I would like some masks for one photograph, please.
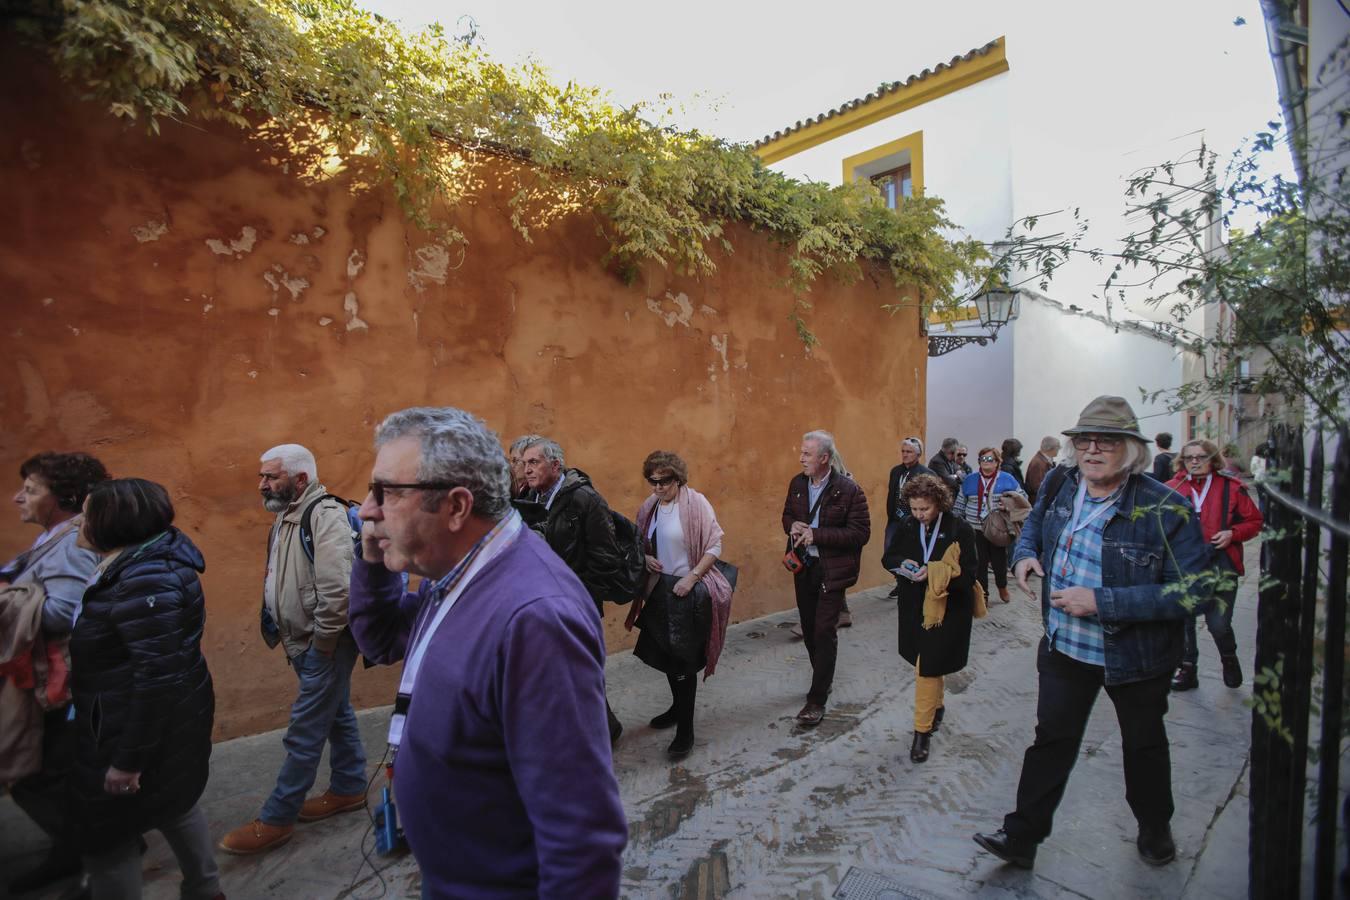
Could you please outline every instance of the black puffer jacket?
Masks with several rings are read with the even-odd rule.
[[[549,545],[578,577],[599,608],[602,598],[614,596],[616,585],[622,581],[620,573],[623,556],[618,546],[610,509],[584,472],[573,467],[563,471],[562,484],[549,509],[545,512],[538,496],[514,504],[526,522],[543,536]]]
[[[205,569],[203,558],[190,539],[173,527],[147,546],[126,549],[86,592],[70,645],[78,743],[74,776],[83,850],[89,854],[108,849],[187,811],[199,798],[207,782],[214,700],[212,681],[200,648],[205,615],[203,594],[198,574]],[[104,774],[109,767],[141,773],[139,793],[115,797],[103,791]]]

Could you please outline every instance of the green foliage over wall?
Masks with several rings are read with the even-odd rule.
[[[454,207],[475,189],[483,167],[464,164],[484,152],[520,162],[509,168],[512,222],[525,238],[561,213],[590,209],[609,246],[606,262],[624,276],[653,261],[691,275],[715,271],[715,252],[731,250],[725,226],[737,220],[774,235],[789,251],[791,285],[800,293],[826,274],[848,282],[861,276],[867,261],[888,266],[897,289],[913,288],[925,310],[958,305],[962,287],[984,279],[982,246],[955,238],[940,199],[919,196],[890,211],[869,185],[801,184],[766,168],[748,147],[651,123],[649,107],[616,108],[596,88],[554,84],[539,67],[506,68],[470,42],[448,38],[438,26],[413,35],[345,0],[11,0],[4,7],[11,21],[47,50],[64,77],[114,114],[157,132],[162,120],[224,120],[300,160],[297,178],[362,173],[367,185],[391,184],[412,223],[455,239]],[[808,338],[799,313],[810,305],[799,300],[789,315]]]

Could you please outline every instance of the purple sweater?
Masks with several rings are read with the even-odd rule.
[[[445,618],[428,647],[414,692],[396,762],[395,788],[401,822],[422,872],[425,897],[501,897],[612,898],[618,895],[627,827],[612,763],[605,710],[603,637],[595,606],[582,584],[538,536],[526,529],[481,571]],[[356,558],[352,569],[349,622],[361,651],[374,662],[389,664],[404,658],[412,626],[422,610],[431,581],[424,580],[417,593],[403,592],[399,575]]]

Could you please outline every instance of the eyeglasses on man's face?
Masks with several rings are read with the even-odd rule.
[[[676,478],[673,476],[669,476],[662,478],[653,478],[649,477],[646,479],[650,486],[654,488],[663,488],[675,482]]]
[[[964,458],[968,456],[968,452],[961,452],[959,451],[955,454],[957,458]]]
[[[1121,446],[1123,438],[1116,436],[1092,435],[1085,435],[1073,436],[1071,440],[1076,450],[1083,451],[1088,450],[1094,443],[1099,451],[1110,452]]]
[[[389,483],[373,481],[368,484],[368,489],[377,506],[383,507],[387,492],[392,492],[393,496],[401,496],[403,491],[414,490],[447,490],[457,486],[446,482]]]

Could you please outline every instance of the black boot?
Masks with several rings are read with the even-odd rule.
[[[623,731],[623,727],[606,700],[606,707],[610,740],[612,745],[617,742]]]
[[[1237,688],[1243,685],[1243,675],[1239,658],[1235,655],[1221,655],[1223,683],[1230,688]]]
[[[1165,865],[1175,860],[1176,848],[1170,830],[1169,824],[1165,823],[1159,826],[1146,826],[1141,823],[1138,831],[1137,844],[1138,851],[1146,863],[1155,866]]]
[[[1179,692],[1196,689],[1198,684],[1196,664],[1182,662],[1169,685],[1172,692]]]
[[[945,705],[937,707],[935,711],[934,719],[930,729],[930,734],[934,734],[938,732],[945,716]]]
[[[915,731],[912,745],[910,755],[911,760],[916,763],[921,763],[926,761],[929,756],[929,749],[931,732],[925,732]]]
[[[697,686],[697,674],[687,674],[673,677],[672,687],[676,690],[675,707],[677,711],[677,731],[674,739],[668,747],[668,757],[673,760],[684,759],[692,749],[694,741],[693,720]]]
[[[678,723],[678,705],[677,676],[668,674],[667,677],[672,696],[672,704],[668,709],[650,720],[651,728],[661,730],[673,727]]]

